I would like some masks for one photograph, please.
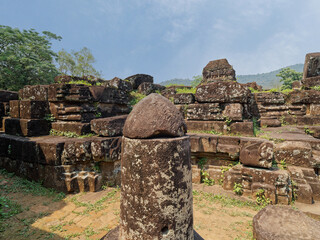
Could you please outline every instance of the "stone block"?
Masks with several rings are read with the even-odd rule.
[[[196,92],[195,96],[196,100],[197,101],[201,103],[247,103],[248,101],[248,97],[250,94],[250,90],[246,87],[236,82],[214,82],[212,83],[198,86]]]
[[[301,79],[303,80],[301,81],[303,85],[306,88],[304,89],[308,89],[318,86],[320,86],[320,76],[315,76],[317,77],[310,77],[305,79]]]
[[[310,107],[310,115],[316,116],[320,116],[320,104],[311,104]]]
[[[93,86],[89,88],[92,98],[93,101],[102,103],[113,104],[129,104],[130,99],[127,91],[121,91],[116,88],[112,87],[94,86]]]
[[[97,134],[101,136],[110,136],[110,137],[114,136],[118,136],[122,135],[123,128],[128,115],[120,115],[122,116],[118,116],[106,118],[102,118],[91,120],[90,125],[91,123],[91,130]]]
[[[306,54],[304,66],[303,73],[303,78],[315,77],[320,75],[320,53],[316,52],[317,53],[310,53]]]
[[[300,90],[302,86],[302,83],[299,81],[296,81],[292,82],[292,89],[296,89]]]
[[[53,122],[51,123],[53,131],[54,130],[64,132],[71,132],[75,133],[79,135],[83,135],[87,134],[91,132],[90,124],[89,123],[73,122],[61,121],[57,121],[59,122]]]
[[[4,90],[0,90],[0,102],[8,102],[12,100],[17,100],[19,99],[18,92]]]
[[[235,71],[232,66],[228,63],[227,59],[220,59],[218,60],[210,61],[204,68],[202,73],[203,77],[203,83],[206,83],[220,81],[236,81],[235,75]]]
[[[295,104],[320,104],[320,91],[314,90],[295,90],[291,92],[290,92],[287,97],[286,100],[288,103]]]
[[[262,188],[264,191],[264,196],[269,199],[271,204],[275,204],[277,203],[276,196],[276,188],[274,185],[257,182],[254,183],[253,182],[251,188],[252,192],[252,196],[255,200],[257,198],[257,194]]]
[[[48,110],[48,103],[45,101],[41,101],[25,100],[21,100],[20,103],[20,118],[27,119],[44,119],[46,115],[49,111]]]
[[[320,200],[320,182],[316,174],[315,173],[313,168],[306,168],[300,167],[290,166],[289,165],[288,170],[293,181],[293,188],[295,192],[295,194],[297,198],[296,200],[303,203],[312,204],[314,199],[315,200]]]
[[[281,127],[281,121],[279,119],[275,118],[268,117],[264,117],[260,119],[260,126],[263,127]]]
[[[186,120],[187,127],[189,131],[213,131],[221,133],[223,133],[227,131],[227,124],[223,121],[194,121],[188,120],[187,122]]]
[[[310,144],[306,142],[292,141],[285,141],[287,142],[280,143],[275,145],[274,154],[275,160],[279,163],[284,160],[287,165],[291,165],[303,167],[312,167],[312,160],[311,162],[312,155],[312,151],[311,146]]]
[[[81,163],[85,163],[92,162],[91,143],[92,139],[88,138],[84,139],[75,139],[66,141],[64,147],[61,157],[61,161],[63,165],[71,165]]]
[[[112,80],[108,81],[108,85],[106,86],[110,87],[114,87],[118,89],[119,90],[125,91],[128,92],[132,91],[132,85],[130,81],[123,80],[117,77],[113,78]]]
[[[195,98],[193,94],[191,93],[177,93],[179,94],[170,95],[169,99],[172,98],[173,98],[174,105],[175,104],[191,104],[195,102]]]
[[[152,83],[150,82],[144,82],[140,84],[137,90],[138,90],[138,92],[144,95],[148,95],[152,93],[156,93],[157,91],[161,91],[165,89],[165,87],[161,85]]]
[[[273,156],[273,143],[269,141],[262,141],[254,139],[248,139],[242,138],[240,144],[240,155],[239,159],[242,164],[249,166],[267,168],[271,168],[272,164]]]
[[[134,90],[138,89],[138,88],[142,83],[147,82],[153,83],[153,77],[149,75],[145,74],[135,74],[137,75],[133,75],[126,78],[125,80],[127,80],[131,83]]]
[[[23,87],[19,93],[20,98],[23,100],[27,100],[44,101],[48,101],[48,91],[49,85],[27,85]]]
[[[101,117],[103,118],[110,117],[118,115],[124,115],[129,114],[131,109],[129,106],[129,105],[118,104],[114,104],[98,103],[96,106],[97,112],[101,113]]]
[[[240,149],[240,141],[239,137],[233,137],[223,136],[219,136],[218,141],[217,148],[217,152],[219,153],[223,153],[228,154],[229,157],[233,160],[237,160],[239,159]]]
[[[20,118],[20,100],[11,100],[9,104],[10,106],[10,117],[15,118]]]
[[[89,122],[93,119],[96,118],[96,113],[100,111],[99,110],[94,104],[88,103],[83,103],[79,104],[75,103],[58,102],[50,103],[50,111],[56,120],[65,121],[72,121],[85,122],[83,123]]]
[[[30,137],[35,136],[48,135],[50,130],[50,125],[46,120],[40,119],[22,119],[12,118],[8,118],[4,120],[4,129],[6,134],[17,135],[22,136],[26,136]]]
[[[50,136],[46,137],[34,138],[32,139],[37,142],[37,144],[39,147],[39,157],[38,161],[40,164],[51,165],[61,165],[61,157],[64,146],[64,144],[66,140],[66,138],[62,137],[57,137]]]
[[[257,91],[262,91],[263,89],[261,85],[259,85],[255,82],[249,82],[242,85],[244,85],[245,86],[249,88],[249,87]]]
[[[207,134],[203,134],[199,135],[200,134],[194,135],[196,134],[191,134],[190,136],[191,152],[198,152],[215,153],[217,152],[217,148],[218,138],[219,137],[211,135]]]
[[[224,116],[221,114],[221,110],[219,104],[217,103],[204,103],[200,104],[191,104],[187,105],[186,109],[187,115],[186,113],[187,119],[188,120],[224,120]]]
[[[92,101],[92,96],[89,87],[84,85],[78,84],[70,84],[56,83],[58,84],[53,84],[49,85],[48,92],[48,101],[54,102],[59,101],[80,102],[87,102]]]
[[[205,171],[208,173],[210,179],[215,181],[215,184],[218,184],[223,178],[222,169],[221,171],[221,166],[208,166]]]
[[[253,93],[256,103],[265,105],[274,104],[284,104],[285,102],[285,96],[283,93],[279,92],[256,92],[258,93]]]
[[[106,138],[96,137],[98,138],[93,138],[91,141],[91,152],[93,161],[96,162],[102,161],[107,162],[114,162],[120,160],[121,148],[121,137],[110,137]]]
[[[201,182],[201,172],[200,167],[199,169],[197,165],[192,165],[192,183],[195,183],[200,184]]]
[[[225,190],[233,190],[235,183],[239,184],[242,183],[241,165],[237,165],[233,167],[228,171],[227,170],[224,174],[223,187]]]
[[[232,103],[234,104],[227,104],[224,109],[222,113],[222,115],[226,117],[228,119],[234,121],[242,121],[243,115],[243,108],[242,104],[236,103]]]
[[[253,122],[245,121],[247,122],[237,122],[231,123],[230,127],[230,131],[233,135],[234,134],[245,136],[254,136],[253,127]]]

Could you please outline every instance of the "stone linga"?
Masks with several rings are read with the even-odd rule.
[[[177,137],[184,136],[187,130],[185,122],[182,115],[176,107],[167,99],[157,94],[151,94],[142,100],[134,107],[132,111],[129,115],[126,121],[123,131],[123,135],[128,138],[141,139],[157,137]]]

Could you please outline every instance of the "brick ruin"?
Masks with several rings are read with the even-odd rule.
[[[151,76],[143,74],[132,75],[124,80],[117,78],[107,81],[86,76],[85,80],[90,86],[76,82],[85,79],[66,76],[60,76],[55,79],[55,83],[47,85],[26,86],[18,92],[0,91],[0,112],[2,132],[0,136],[0,167],[32,180],[41,181],[46,187],[52,187],[65,192],[96,191],[106,182],[111,185],[120,184],[120,173],[122,132],[127,116],[131,110],[131,90],[147,95],[156,92],[171,100],[185,119],[191,144],[192,166],[192,182],[197,183],[203,182],[203,172],[207,173],[209,177],[222,185],[224,189],[233,190],[235,183],[242,184],[244,195],[255,195],[260,189],[264,189],[266,195],[274,204],[278,203],[289,204],[294,197],[298,201],[310,204],[320,199],[320,184],[318,175],[320,166],[320,91],[313,88],[319,85],[320,74],[318,65],[320,53],[307,54],[301,88],[288,92],[276,92],[264,91],[255,83],[241,84],[236,81],[235,71],[226,59],[211,61],[203,70],[203,80],[194,93],[191,87],[172,86],[166,88],[154,83]],[[265,133],[255,136],[255,129],[260,125]],[[189,93],[178,93],[180,88],[191,89]],[[144,122],[148,125],[148,115]]]

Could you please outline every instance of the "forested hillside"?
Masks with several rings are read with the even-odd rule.
[[[281,70],[282,68],[277,70],[266,73],[247,75],[237,75],[237,81],[241,83],[253,82],[254,81],[263,86],[263,88],[267,89],[269,88],[273,88],[277,87],[281,85],[280,81],[279,83],[280,78],[276,76]],[[164,85],[168,85],[173,84],[190,86],[192,81],[191,79],[180,79],[177,78],[165,81],[164,81],[159,84]],[[290,68],[298,72],[302,72],[303,70],[303,64],[294,64],[296,65],[287,66]]]

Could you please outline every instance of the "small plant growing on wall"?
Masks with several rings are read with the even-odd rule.
[[[271,200],[265,196],[265,190],[263,189],[259,189],[257,193],[256,194],[256,200],[257,204],[262,206],[264,207],[270,204],[271,202]]]
[[[234,192],[238,195],[242,195],[243,193],[243,187],[241,183],[234,183],[233,192]]]
[[[210,178],[209,174],[206,170],[205,172],[204,166],[207,162],[207,158],[203,157],[199,159],[198,164],[198,165],[201,170],[200,169],[201,178],[201,182],[209,186],[211,186],[215,184],[215,181],[214,180]]]

